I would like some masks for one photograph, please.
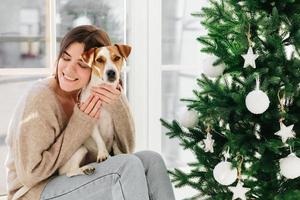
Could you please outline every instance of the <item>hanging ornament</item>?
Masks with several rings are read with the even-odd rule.
[[[282,121],[284,120],[282,119],[280,119],[280,130],[275,133],[275,135],[276,135],[280,136],[283,143],[287,143],[285,142],[290,138],[295,138],[295,132],[291,129],[293,129],[294,124],[293,124],[289,126],[285,126]]]
[[[258,57],[258,55],[253,53],[253,50],[251,46],[248,49],[247,54],[242,55],[242,57],[243,57],[245,61],[244,64],[244,68],[248,67],[249,66],[254,67],[252,68],[256,68],[256,64],[255,61]]]
[[[227,150],[228,151],[226,151],[222,153],[225,159],[225,162],[229,157],[230,159],[229,146]]]
[[[241,161],[239,162],[238,169],[238,182],[235,187],[228,187],[228,188],[233,194],[232,200],[234,200],[240,198],[242,200],[246,200],[246,194],[249,190],[250,192],[250,188],[243,187],[242,176],[241,169],[243,160],[243,156],[241,156]]]
[[[245,100],[246,106],[249,111],[254,114],[261,114],[267,110],[270,102],[268,96],[263,91],[259,89],[259,76],[256,80],[256,89],[252,91],[247,95]]]
[[[182,115],[179,115],[179,121],[181,125],[187,128],[191,128],[195,127],[198,123],[199,119],[198,117],[198,113],[194,110],[186,110],[186,108],[183,109],[185,109]]]
[[[256,64],[255,61],[258,57],[258,55],[253,53],[251,37],[250,31],[250,27],[249,25],[249,30],[247,34],[247,35],[249,46],[247,53],[247,54],[242,55],[242,56],[244,59],[245,60],[244,65],[243,67],[245,68],[249,66],[254,67],[252,68],[256,68]]]
[[[227,161],[227,157],[225,157],[225,161],[222,161],[216,165],[213,171],[213,175],[216,181],[221,184],[224,185],[229,185],[233,183],[234,183],[237,178],[237,169],[233,167],[232,163]]]
[[[213,147],[214,143],[214,139],[213,141],[212,136],[210,133],[211,130],[209,125],[207,129],[206,132],[207,130],[207,135],[206,139],[203,140],[205,146],[204,149],[205,152],[209,152],[213,153],[214,151]]]
[[[232,200],[234,200],[240,198],[242,200],[246,200],[246,195],[245,195],[249,190],[250,192],[250,188],[247,188],[243,187],[243,182],[241,182],[240,179],[235,187],[228,187],[229,190],[233,193],[233,197]]]
[[[287,157],[280,159],[279,164],[280,162],[280,173],[285,177],[288,179],[294,179],[300,176],[300,158],[297,157],[294,153],[290,153]]]
[[[213,171],[213,175],[216,181],[221,184],[224,185],[230,185],[235,182],[235,181],[237,177],[237,169],[233,167],[231,162],[223,161],[219,163],[215,166],[215,167]]]
[[[294,124],[287,126],[286,127],[284,123],[283,125],[284,118],[283,117],[279,119],[280,126],[280,130],[275,133],[274,134],[281,137],[282,142],[285,143],[286,143],[287,140],[291,138],[295,138],[296,133],[293,130]],[[280,105],[280,113],[286,113],[285,109],[286,101],[285,94],[283,94],[281,98],[280,93],[280,91],[278,91],[278,94],[277,94]],[[291,152],[292,154],[292,151]]]
[[[215,78],[220,76],[222,75],[225,68],[225,65],[222,63],[221,63],[218,65],[214,66],[213,63],[219,58],[213,55],[205,55],[205,57],[203,61],[202,67],[203,73],[207,76],[211,78]]]

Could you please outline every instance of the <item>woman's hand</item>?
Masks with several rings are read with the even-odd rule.
[[[121,84],[118,85],[117,88],[114,88],[113,86],[103,83],[105,84],[101,84],[98,86],[94,87],[93,86],[91,90],[93,95],[97,96],[102,102],[108,104],[112,104],[115,100],[119,98],[120,94],[121,94],[122,88]]]
[[[102,102],[97,96],[92,94],[87,100],[79,105],[80,110],[85,113],[89,115],[90,117],[94,118],[99,119]]]

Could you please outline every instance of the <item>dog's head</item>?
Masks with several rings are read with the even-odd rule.
[[[111,46],[106,46],[97,48],[93,48],[88,51],[83,53],[82,58],[85,63],[89,65],[92,69],[92,78],[99,78],[100,82],[104,82],[112,85],[116,85],[120,80],[120,73],[121,73],[124,61],[125,60],[127,59],[131,51],[131,47],[127,45],[120,44],[116,44]]]

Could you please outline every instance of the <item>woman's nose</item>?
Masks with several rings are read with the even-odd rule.
[[[76,67],[77,63],[75,62],[69,61],[71,62],[68,62],[65,68],[65,72],[69,72],[73,73],[76,72]]]

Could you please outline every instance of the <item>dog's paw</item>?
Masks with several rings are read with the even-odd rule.
[[[97,159],[97,161],[98,163],[104,161],[108,158],[109,154],[107,150],[105,149],[103,150],[98,152]]]
[[[86,175],[90,175],[94,174],[95,170],[95,168],[91,166],[86,166],[82,168],[82,172]]]

